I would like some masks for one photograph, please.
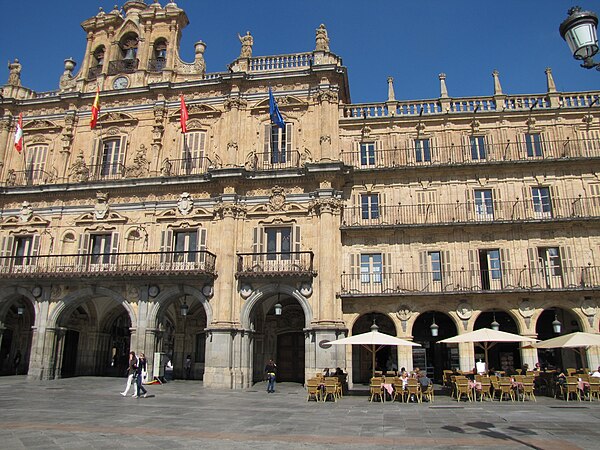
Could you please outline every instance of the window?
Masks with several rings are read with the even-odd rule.
[[[491,289],[493,287],[498,288],[496,280],[501,280],[501,268],[500,249],[490,249],[488,250],[479,250],[479,264],[481,279],[481,283],[482,289],[487,290]]]
[[[548,187],[533,187],[532,190],[533,203],[534,211],[536,218],[543,218],[550,217],[552,212],[551,204],[550,191]]]
[[[367,143],[361,143],[360,148],[361,166],[375,166],[375,142],[369,142]]]
[[[14,264],[16,266],[26,266],[32,264],[32,257],[34,253],[34,241],[33,236],[21,236],[15,237],[14,244],[14,257],[15,255]]]
[[[415,145],[415,154],[416,162],[430,162],[431,160],[430,139],[415,139],[414,143]]]
[[[206,133],[205,131],[196,131],[183,134],[182,145],[182,155],[183,165],[186,174],[189,174],[203,168],[205,161],[204,157],[205,153]]]
[[[492,190],[486,189],[481,190],[475,190],[474,194],[475,196],[475,212],[478,219],[482,220],[493,219],[493,209]]]
[[[427,253],[430,267],[432,273],[432,277],[433,281],[442,281],[442,261],[441,252],[437,251],[429,252]]]
[[[111,139],[103,140],[102,145],[102,151],[100,171],[100,175],[104,177],[120,173],[120,163],[122,159],[121,150],[121,138]]]
[[[382,254],[360,254],[360,261],[361,283],[382,283]]]
[[[362,219],[379,219],[379,194],[361,194],[361,209]]]
[[[538,133],[529,133],[525,135],[525,139],[527,154],[528,157],[542,157],[542,152],[541,135]]]
[[[198,240],[198,235],[197,230],[187,230],[183,231],[174,231],[174,243],[175,247],[174,260],[176,262],[193,262],[197,260]]]
[[[561,259],[559,249],[555,247],[550,247],[546,248],[538,248],[538,259],[541,267],[547,275],[552,276],[562,276]]]
[[[472,160],[486,160],[486,153],[485,140],[484,136],[471,136],[470,139],[471,152],[471,156]]]
[[[291,244],[291,235],[292,231],[290,227],[271,227],[265,229],[267,250],[268,254],[266,259],[273,260],[277,259],[286,260],[290,260]]]
[[[274,124],[272,124],[267,126],[270,134],[268,154],[269,152],[270,163],[275,164],[285,163],[289,158],[291,150],[291,123],[286,123],[284,129]]]
[[[90,236],[90,264],[106,264],[110,263],[111,241],[111,234],[94,234]]]
[[[26,150],[26,172],[27,180],[30,182],[40,181],[44,179],[45,162],[46,162],[48,147],[47,145],[36,145],[32,146],[28,146]]]

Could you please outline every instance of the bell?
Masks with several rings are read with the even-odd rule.
[[[130,48],[128,49],[127,50],[124,59],[127,60],[134,60],[136,56],[134,48]]]

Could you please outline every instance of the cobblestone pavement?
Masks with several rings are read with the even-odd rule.
[[[598,449],[600,440],[600,402],[569,402],[543,397],[534,402],[457,402],[440,393],[432,404],[370,403],[365,395],[349,395],[336,402],[308,403],[301,385],[280,383],[275,394],[267,394],[263,383],[245,391],[205,389],[199,381],[175,381],[162,385],[147,386],[150,397],[138,399],[119,395],[125,384],[125,379],[84,377],[42,382],[27,382],[23,376],[0,377],[0,449],[99,449],[136,448],[153,449],[224,448],[264,449],[285,447],[292,449],[322,448],[333,449],[431,448],[552,449]]]

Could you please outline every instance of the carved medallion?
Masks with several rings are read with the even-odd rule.
[[[185,192],[181,194],[179,199],[177,205],[179,212],[183,215],[187,215],[192,211],[193,207],[193,200],[190,195],[189,193]]]
[[[519,312],[521,316],[525,318],[529,318],[532,317],[535,312],[535,308],[533,304],[530,300],[526,299],[525,299],[520,303],[519,308]]]
[[[591,298],[587,297],[582,301],[581,305],[581,309],[584,314],[589,317],[591,317],[595,315],[597,311],[597,307],[596,302]]]
[[[472,316],[473,311],[471,306],[466,302],[461,302],[458,306],[456,311],[458,316],[461,320],[469,320]]]
[[[413,313],[411,309],[408,305],[401,305],[396,313],[396,315],[400,320],[404,321],[408,321],[411,317]]]
[[[22,207],[21,210],[19,214],[19,218],[21,222],[25,222],[29,221],[29,220],[33,214],[33,210],[29,202],[25,201],[22,203]]]
[[[284,209],[286,199],[283,188],[275,185],[272,189],[272,193],[269,202],[270,206],[272,210],[277,211]]]

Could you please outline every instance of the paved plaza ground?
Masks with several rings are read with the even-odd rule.
[[[457,402],[439,393],[433,404],[370,403],[366,395],[348,395],[336,403],[307,403],[303,387],[296,384],[279,383],[275,394],[266,394],[264,384],[257,384],[254,389],[243,391],[205,389],[199,381],[176,381],[147,387],[152,397],[137,399],[120,395],[126,379],[86,377],[40,382],[27,382],[24,376],[0,377],[0,449],[98,449],[139,448],[149,449],[230,448],[259,449],[282,448],[298,449],[317,448],[337,449],[428,448],[474,448],[509,449],[530,448],[567,450],[576,448],[595,449],[600,448],[600,402],[568,402],[542,397],[536,402]]]

